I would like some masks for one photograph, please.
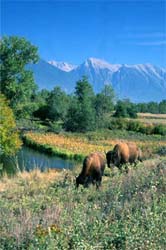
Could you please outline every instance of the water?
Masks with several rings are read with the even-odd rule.
[[[4,163],[5,169],[10,173],[11,173],[13,168],[15,170],[17,169],[29,171],[36,168],[41,169],[39,170],[43,171],[49,168],[54,169],[52,168],[60,169],[64,169],[62,168],[68,169],[72,169],[76,163],[75,161],[69,160],[64,159],[54,156],[47,155],[43,153],[41,153],[33,149],[23,146],[21,150],[19,152],[16,157],[6,159]]]

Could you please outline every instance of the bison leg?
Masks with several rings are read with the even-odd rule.
[[[96,190],[99,189],[100,185],[101,187],[102,176],[101,175],[97,177],[96,182]]]
[[[118,164],[117,167],[121,172],[122,170],[122,164]]]
[[[89,185],[91,181],[91,177],[86,177],[84,183],[84,188],[88,188]]]
[[[128,173],[129,171],[128,165],[126,163],[125,165],[125,172]]]

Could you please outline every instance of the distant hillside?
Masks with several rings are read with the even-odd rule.
[[[76,81],[80,79],[84,75],[88,76],[89,81],[93,86],[94,92],[99,92],[103,88],[104,84],[108,84],[111,83],[115,91],[116,95],[120,98],[129,98],[132,102],[137,102],[160,101],[166,98],[166,69],[162,68],[149,64],[128,65],[126,64],[111,64],[105,61],[99,59],[93,58],[89,58],[79,66],[73,65],[66,63],[53,61],[49,62],[49,63],[41,59],[38,64],[34,65],[30,65],[29,68],[33,70],[36,82],[40,89],[45,88],[50,90],[54,88],[54,86],[59,85],[65,90],[70,93],[74,90],[75,85]]]

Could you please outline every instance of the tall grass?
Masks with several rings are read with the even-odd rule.
[[[144,157],[148,158],[149,157],[156,153],[158,148],[166,146],[166,137],[159,135],[144,135],[140,133],[131,132],[133,131],[128,132],[124,130],[102,130],[98,131],[90,132],[84,134],[72,133],[55,134],[51,133],[44,133],[46,134],[30,132],[25,134],[23,138],[25,143],[29,146],[43,152],[50,154],[59,156],[68,159],[82,160],[87,155],[95,151],[106,152],[112,149],[115,144],[122,140],[127,141],[135,141],[138,146],[142,149],[144,153]]]
[[[165,235],[166,228],[165,223],[166,199],[165,195],[166,189],[165,185],[166,181],[166,158],[150,160],[140,164],[135,168],[130,167],[128,174],[119,172],[116,168],[114,170],[106,169],[101,189],[97,192],[94,186],[91,186],[87,189],[82,188],[76,190],[74,184],[74,175],[80,173],[80,165],[76,168],[75,173],[68,171],[59,172],[53,171],[42,173],[36,170],[30,173],[23,173],[11,179],[4,177],[0,183],[0,249],[3,250],[28,249],[26,250],[37,249],[43,250],[68,249],[79,250],[118,249],[122,250],[145,249],[149,250],[154,249],[165,249],[166,240]]]

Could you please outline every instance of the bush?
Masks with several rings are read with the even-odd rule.
[[[16,129],[16,125],[14,115],[12,109],[9,107],[8,102],[4,96],[5,95],[0,94],[0,112],[1,110],[0,119],[0,143],[1,141],[0,149],[0,156],[9,156],[13,155],[20,149],[21,145],[21,141],[20,141],[18,133]]]
[[[162,156],[166,156],[166,146],[162,146],[157,149],[157,154],[161,155]]]
[[[159,125],[154,126],[153,133],[155,134],[166,135],[166,126],[165,126],[161,124]]]
[[[166,126],[162,125],[163,124],[157,125],[147,125],[142,123],[138,121],[126,120],[128,119],[122,118],[113,118],[110,123],[108,127],[108,128],[112,130],[117,129],[119,129],[131,131],[138,132],[149,135],[154,134],[162,135],[166,135]]]
[[[128,124],[128,123],[127,119],[121,118],[113,118],[112,120],[111,118],[110,124],[108,128],[112,130],[116,129],[120,129],[127,130]]]
[[[153,129],[154,129],[153,125],[147,125],[141,124],[143,125],[139,128],[139,132],[144,134],[148,134],[147,135],[153,134]]]
[[[141,129],[143,125],[138,121],[128,121],[127,128],[127,130],[131,131],[140,132],[140,128]]]
[[[59,134],[58,133],[62,132],[62,123],[58,122],[49,122],[48,126],[50,127],[48,128],[47,132],[51,132],[55,133]]]

